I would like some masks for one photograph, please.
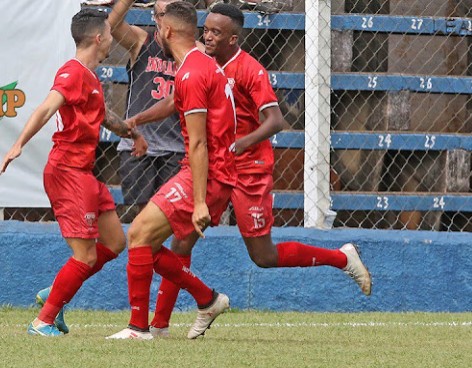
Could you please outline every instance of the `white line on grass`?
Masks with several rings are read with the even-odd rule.
[[[413,327],[417,326],[422,327],[472,327],[472,321],[458,322],[452,321],[450,322],[354,322],[332,323],[300,322],[302,323],[237,323],[233,324],[227,323],[218,323],[212,324],[212,327],[227,328],[255,328],[259,327],[264,328],[279,328],[320,327],[350,327],[354,328],[363,327]],[[123,325],[111,324],[68,324],[69,327],[81,329],[96,328],[118,328],[123,327]],[[182,327],[189,327],[192,325],[188,323],[171,323],[171,327],[177,328]],[[25,324],[0,324],[0,327],[23,327],[28,326]]]

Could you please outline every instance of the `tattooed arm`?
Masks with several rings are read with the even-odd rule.
[[[135,129],[130,129],[126,123],[115,113],[107,107],[106,112],[105,118],[102,124],[105,128],[111,131],[117,135],[122,138],[129,138],[136,139],[139,134]]]
[[[106,107],[106,111],[105,118],[102,124],[105,128],[111,131],[117,135],[122,138],[131,138],[134,142],[132,155],[139,156],[145,155],[147,151],[148,145],[146,141],[140,133],[135,129],[130,129],[127,124],[123,122],[123,120],[116,115],[113,111]]]

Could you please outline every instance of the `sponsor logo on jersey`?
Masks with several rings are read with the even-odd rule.
[[[149,56],[148,58],[148,62],[146,67],[145,72],[152,72],[163,73],[164,75],[175,76],[176,72],[176,65],[175,61],[169,61],[160,59],[162,58],[157,57],[153,57]]]
[[[71,75],[68,73],[63,73],[58,76],[65,79],[66,79]]]
[[[25,93],[21,90],[16,88],[18,81],[16,81],[11,83],[4,86],[0,87],[0,96],[2,104],[2,108],[0,110],[0,119],[4,117],[17,117],[17,109],[21,108],[25,104],[26,98]]]
[[[262,68],[258,73],[259,76],[264,75],[264,72]]]
[[[96,89],[95,88],[92,92],[92,94],[99,94],[100,92]]]
[[[182,82],[186,80],[187,78],[188,80],[190,76],[190,72],[186,72],[188,73],[185,73],[181,80]]]

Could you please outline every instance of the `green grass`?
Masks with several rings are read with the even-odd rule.
[[[392,313],[368,313],[348,314],[326,313],[284,313],[248,311],[244,312],[234,311],[219,317],[205,337],[192,341],[186,339],[187,331],[196,313],[175,313],[171,322],[171,338],[148,341],[127,341],[105,340],[106,336],[118,331],[126,326],[129,312],[80,311],[76,310],[66,312],[66,318],[72,333],[60,338],[45,338],[26,335],[26,326],[38,311],[34,309],[16,309],[5,307],[0,309],[0,350],[2,354],[1,367],[144,367],[225,367],[298,367],[369,367],[420,368],[470,367],[472,363],[472,313],[457,314],[419,313],[396,314]]]

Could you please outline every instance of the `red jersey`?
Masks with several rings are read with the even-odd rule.
[[[84,170],[92,170],[95,162],[95,153],[99,140],[99,129],[105,115],[105,108],[103,91],[97,75],[75,58],[65,63],[58,71],[51,89],[60,93],[65,99],[65,103],[61,106],[56,114],[57,129],[52,138],[54,144],[48,159],[53,166],[74,168]]]
[[[235,185],[237,177],[234,161],[234,155],[230,150],[230,146],[234,143],[236,126],[233,95],[222,70],[212,58],[194,48],[188,52],[176,74],[174,97],[175,106],[180,115],[182,133],[184,140],[186,154],[181,166],[189,165],[188,157],[189,143],[189,138],[187,129],[186,116],[193,113],[207,112],[206,128],[209,165],[208,172],[208,179],[214,179],[226,184]]]
[[[237,53],[222,67],[232,89],[235,101],[236,108],[237,126],[236,138],[238,139],[254,131],[260,126],[259,113],[267,107],[278,106],[278,101],[270,82],[268,74],[264,67],[255,59],[243,50],[239,49]],[[238,173],[244,173],[248,174],[257,173],[273,174],[274,157],[272,146],[269,139],[247,148],[241,155],[236,156],[236,165]]]

